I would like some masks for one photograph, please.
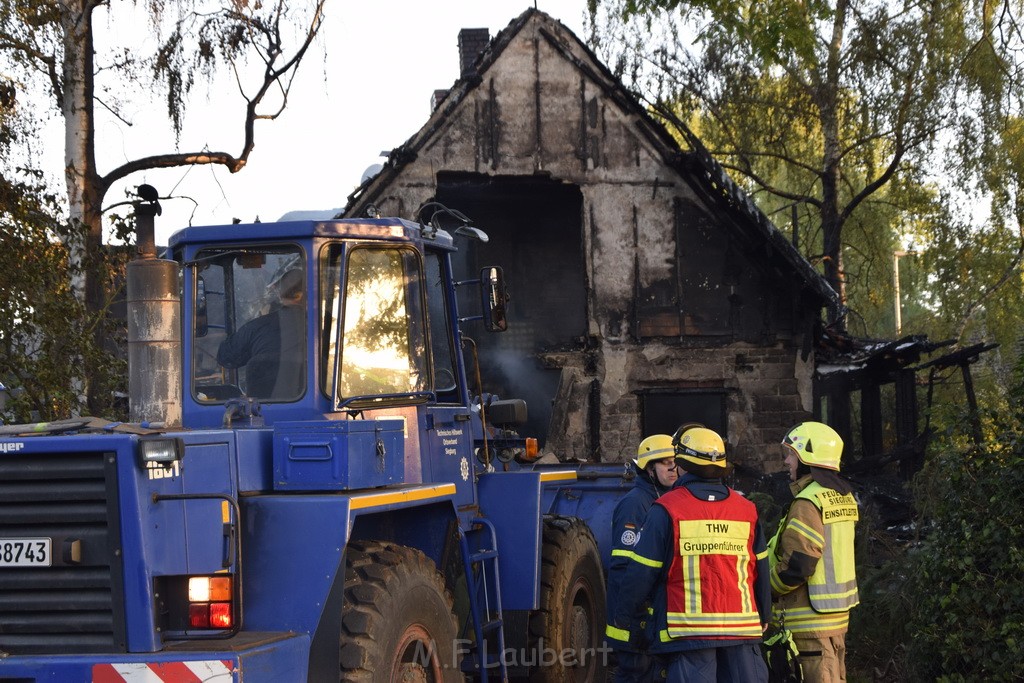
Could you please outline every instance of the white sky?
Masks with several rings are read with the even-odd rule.
[[[157,243],[164,244],[172,232],[191,223],[195,225],[230,223],[232,219],[274,221],[287,211],[341,208],[369,165],[383,161],[379,154],[401,145],[427,121],[432,91],[450,87],[458,78],[458,31],[463,28],[489,28],[492,37],[532,4],[533,0],[366,0],[356,3],[343,0],[329,0],[319,46],[309,52],[295,83],[287,110],[275,121],[257,122],[255,146],[247,167],[235,175],[216,165],[138,173],[109,191],[105,205],[125,200],[124,190],[148,181],[163,195],[190,195],[200,206],[184,199],[163,201],[163,215],[157,218]],[[205,147],[238,155],[241,145],[240,124],[245,106],[232,81],[225,78],[208,102],[206,85],[194,87],[179,150],[196,151]],[[159,116],[147,116],[147,111],[159,112],[160,101],[126,114],[133,126],[109,117],[97,127],[97,158],[101,175],[128,159],[174,150],[169,121]],[[538,6],[582,37],[586,0],[536,0]],[[98,37],[110,25],[97,22]],[[128,29],[124,22],[116,22],[116,33]],[[147,27],[137,26],[141,36]]]

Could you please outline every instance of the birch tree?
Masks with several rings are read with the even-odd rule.
[[[183,0],[177,2],[106,0],[0,0],[0,62],[23,110],[34,93],[44,93],[51,110],[39,109],[40,118],[57,112],[64,122],[64,181],[68,226],[63,235],[72,262],[85,265],[70,271],[82,274],[71,283],[74,294],[93,315],[103,311],[108,297],[101,275],[93,267],[102,248],[104,203],[113,184],[144,170],[194,165],[219,165],[234,173],[244,168],[255,146],[257,121],[277,119],[286,106],[295,73],[322,26],[325,0],[309,0],[305,2],[229,0]],[[189,94],[195,85],[227,69],[235,77],[239,94],[236,114],[243,140],[235,151],[187,150],[172,149],[163,154],[138,156],[107,170],[97,166],[97,114],[100,109],[129,124],[121,110],[133,97],[162,92],[169,124],[177,136],[181,132]],[[142,42],[136,32],[119,30],[115,24],[106,20],[103,45],[113,46],[97,54],[96,16],[129,9],[143,9],[150,20],[157,48],[148,54],[140,52]],[[88,409],[95,413],[101,407],[97,394],[100,368],[86,362],[84,381]]]

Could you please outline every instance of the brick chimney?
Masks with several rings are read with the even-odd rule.
[[[460,62],[460,77],[465,76],[471,69],[476,59],[488,46],[490,39],[489,30],[485,28],[477,28],[473,29],[465,28],[459,31],[458,43]]]
[[[448,94],[450,90],[446,89],[435,89],[431,97],[430,110],[431,112],[435,111]]]

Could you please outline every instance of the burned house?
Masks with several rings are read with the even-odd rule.
[[[449,90],[435,93],[435,108],[423,127],[391,155],[381,171],[353,192],[343,215],[415,215],[430,201],[467,214],[491,238],[460,251],[462,273],[471,273],[488,264],[502,265],[511,290],[509,331],[501,335],[476,334],[485,390],[528,400],[531,416],[526,431],[540,437],[544,450],[560,457],[612,461],[631,458],[644,435],[672,431],[682,422],[699,421],[722,432],[739,461],[755,468],[778,467],[778,443],[787,426],[814,414],[814,344],[825,309],[838,305],[836,294],[693,137],[680,145],[568,28],[539,10],[529,8],[491,41],[485,29],[464,30],[459,37],[462,75]]]

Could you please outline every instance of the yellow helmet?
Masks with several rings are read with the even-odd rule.
[[[789,430],[782,442],[786,446],[790,447],[796,454],[799,460],[806,465],[839,471],[843,447],[843,441],[836,431],[827,425],[819,422],[810,421],[799,424]]]
[[[653,461],[675,457],[675,451],[673,445],[672,437],[664,434],[655,434],[647,437],[639,444],[636,457],[633,462],[642,470]]]
[[[692,427],[685,430],[685,426],[677,431],[673,441],[677,458],[696,465],[718,467],[724,470],[728,467],[724,442],[720,435],[710,429],[703,427]]]

